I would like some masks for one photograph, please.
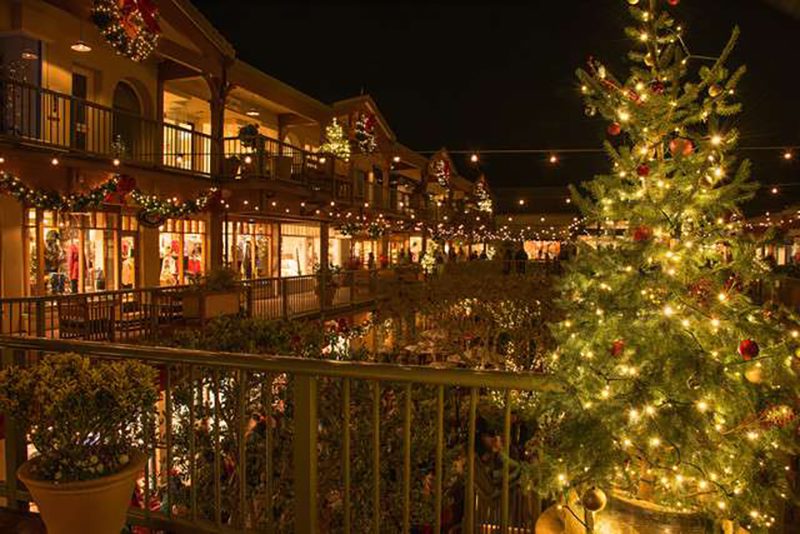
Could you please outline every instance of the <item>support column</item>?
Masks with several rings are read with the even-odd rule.
[[[210,166],[212,180],[218,188],[222,186],[224,167],[224,114],[226,98],[231,87],[225,78],[225,70],[223,69],[223,78],[212,77],[206,78],[211,91],[211,97],[209,102],[211,119],[211,149]],[[224,216],[221,210],[211,210],[209,224],[209,268],[214,269],[222,268],[223,263],[223,220]]]

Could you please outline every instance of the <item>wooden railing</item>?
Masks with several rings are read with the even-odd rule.
[[[87,100],[19,81],[1,80],[0,85],[0,135],[45,147],[113,160],[117,158],[127,163],[183,170],[205,176],[211,175],[211,136],[188,128],[109,108]]]
[[[5,336],[0,339],[3,366],[25,364],[47,353],[74,352],[96,359],[125,359],[141,361],[159,369],[162,394],[156,414],[147,414],[143,447],[149,458],[139,483],[141,506],[129,509],[129,522],[169,531],[214,532],[256,531],[307,534],[323,532],[485,532],[533,533],[541,504],[517,477],[519,462],[536,460],[514,441],[517,406],[535,401],[535,392],[560,388],[550,378],[537,374],[423,367],[183,350],[93,342],[38,339]],[[26,455],[26,440],[13,420],[5,418],[5,473],[13,474]],[[0,488],[9,508],[24,506],[31,498],[11,474]],[[499,450],[485,448],[483,423],[489,418],[498,422]]]
[[[116,341],[147,337],[169,328],[192,321],[184,312],[184,295],[190,290],[190,286],[173,286],[88,293],[0,299],[0,334],[15,336],[34,336],[51,338]],[[318,314],[339,312],[371,303],[381,297],[381,282],[388,274],[373,270],[356,270],[320,275],[242,280],[233,291],[239,296],[239,315],[272,319],[287,319]]]

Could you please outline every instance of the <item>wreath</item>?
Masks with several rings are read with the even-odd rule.
[[[360,113],[356,121],[354,136],[357,145],[362,154],[373,154],[377,148],[375,128],[375,118],[372,114]]]
[[[158,10],[152,0],[93,0],[92,19],[108,43],[115,49],[118,54],[123,55],[134,61],[143,61],[155,50],[161,31],[158,21]]]

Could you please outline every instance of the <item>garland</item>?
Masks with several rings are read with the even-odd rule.
[[[385,235],[388,229],[388,223],[377,221],[372,221],[368,223],[354,222],[348,222],[342,225],[339,229],[340,233],[345,236],[355,236],[364,233],[374,240]]]
[[[94,23],[101,32],[108,43],[115,49],[117,53],[137,62],[145,60],[156,48],[161,31],[158,21],[158,11],[152,0],[94,0],[91,17]]]
[[[375,129],[375,118],[372,114],[360,113],[356,121],[354,136],[357,146],[363,154],[372,154],[377,148]]]
[[[25,185],[19,178],[3,171],[0,175],[0,193],[4,193],[14,198],[21,203],[28,206],[47,210],[62,211],[83,211],[89,209],[97,208],[115,193],[123,191],[127,184],[118,174],[84,194],[78,193],[72,193],[65,197],[55,191],[45,191],[35,190]]]
[[[216,187],[209,188],[193,199],[180,202],[175,198],[165,200],[153,195],[145,194],[135,186],[135,181],[131,176],[117,174],[105,182],[93,188],[86,193],[72,193],[64,197],[59,192],[36,190],[26,185],[17,177],[3,171],[0,174],[0,193],[7,194],[26,206],[48,210],[69,212],[96,209],[105,203],[124,203],[125,196],[129,194],[134,203],[140,207],[139,218],[147,224],[172,218],[178,218],[202,211],[208,208],[214,199],[219,198],[220,192]]]

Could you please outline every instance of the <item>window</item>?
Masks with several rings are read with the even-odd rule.
[[[27,247],[25,260],[28,272],[29,293],[36,295],[69,294],[117,289],[117,236],[119,215],[102,211],[83,213],[60,213],[48,210],[27,209],[25,223]]]
[[[159,246],[161,267],[160,268],[160,286],[182,285],[190,282],[192,278],[201,276],[205,273],[206,257],[206,221],[191,219],[169,219],[160,227]]]
[[[225,239],[226,255],[228,266],[236,271],[243,279],[266,278],[272,276],[271,260],[272,256],[272,228],[270,224],[261,222],[232,221],[226,223]]]
[[[313,274],[319,265],[320,251],[320,227],[316,225],[285,224],[281,226],[281,262],[280,269],[282,277],[301,276]]]

